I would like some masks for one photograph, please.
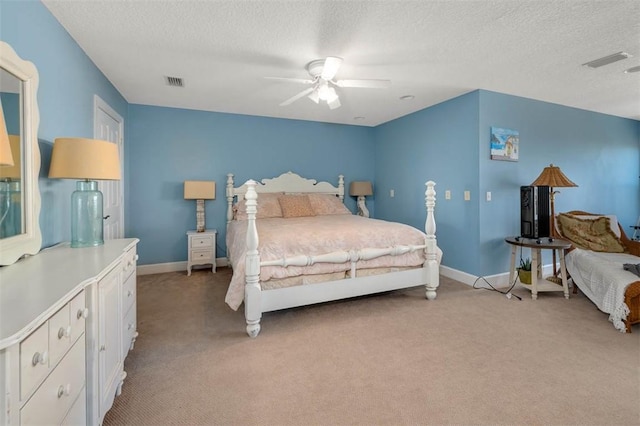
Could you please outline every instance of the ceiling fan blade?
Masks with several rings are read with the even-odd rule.
[[[315,89],[312,87],[310,87],[297,94],[290,98],[280,104],[280,106],[286,106],[307,95],[313,91]]]
[[[343,60],[342,58],[328,56],[325,61],[321,75],[321,78],[325,80],[330,80],[334,78]]]
[[[280,77],[262,77],[265,79],[281,81],[298,83],[309,84],[313,83],[313,80],[307,79],[292,78]]]
[[[329,108],[332,110],[340,107],[341,105],[340,101],[338,97],[336,97],[333,101],[329,102],[328,103]]]
[[[392,85],[390,80],[376,80],[378,79],[360,80],[356,79],[354,80],[338,80],[334,82],[338,87],[361,88],[388,88]]]

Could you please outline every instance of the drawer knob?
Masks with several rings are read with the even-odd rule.
[[[127,329],[129,330],[133,329],[134,325],[131,323],[129,323]]]
[[[57,397],[60,398],[64,395],[68,397],[71,393],[71,384],[67,384],[65,385],[60,385],[57,392]]]
[[[71,335],[71,326],[66,326],[68,327],[61,327],[58,332],[58,339],[63,339],[61,338],[65,337],[69,338]]]
[[[106,344],[105,346],[104,344],[100,346],[99,351],[104,352],[106,349]]]
[[[43,353],[37,352],[33,355],[32,361],[32,365],[35,366],[39,364],[46,364],[48,360],[48,351],[44,351]]]
[[[77,315],[77,319],[84,318],[88,318],[89,312],[88,308],[83,308],[85,309],[78,309]]]
[[[133,296],[133,291],[129,290],[127,293],[128,298],[129,297]]]

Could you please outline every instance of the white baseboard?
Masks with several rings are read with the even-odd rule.
[[[173,262],[156,264],[142,265],[137,265],[137,275],[145,275],[163,273],[172,272],[187,271],[187,261],[182,261],[180,262]],[[225,267],[228,265],[227,258],[216,258],[216,267]],[[198,268],[200,266],[195,266],[194,269]]]
[[[481,279],[478,280],[480,277],[461,271],[441,265],[440,268],[440,274],[448,278],[450,278],[471,286],[477,281],[476,287],[487,287],[486,283]],[[483,277],[492,287],[499,288],[508,287],[512,284],[509,281],[509,272],[502,273]],[[542,269],[543,275],[552,274],[553,268],[553,264],[544,265]]]

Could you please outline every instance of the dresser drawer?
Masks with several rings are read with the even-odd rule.
[[[85,321],[89,314],[89,311],[86,307],[85,292],[83,289],[69,304],[70,308],[71,344],[73,344],[85,331]]]
[[[135,339],[137,326],[136,321],[136,309],[134,308],[129,310],[124,319],[123,324],[123,343],[122,347],[123,359],[126,357],[131,347],[131,342]]]
[[[136,298],[136,275],[132,274],[123,284],[122,299],[122,312],[125,313],[128,311],[135,302]]]
[[[24,340],[20,345],[20,399],[24,400],[33,389],[45,376],[48,370],[49,363],[48,340],[48,322],[46,322]]]
[[[86,408],[87,404],[86,397],[86,387],[85,385],[76,400],[72,407],[67,414],[67,415],[60,425],[65,426],[76,426],[83,425],[87,424],[87,414]]]
[[[50,365],[53,366],[57,363],[70,346],[71,329],[70,322],[70,309],[69,304],[67,304],[49,319],[49,351]]]
[[[68,353],[42,384],[20,411],[20,424],[25,425],[52,424],[60,424],[63,420],[85,386],[85,339],[83,334],[73,346]]]
[[[122,279],[125,280],[130,276],[136,271],[136,267],[137,257],[136,248],[134,247],[127,252],[124,257],[122,262],[122,271],[123,269]]]
[[[212,235],[204,235],[202,236],[194,236],[190,238],[191,244],[191,249],[205,248],[209,248],[213,247],[213,240],[214,240]]]

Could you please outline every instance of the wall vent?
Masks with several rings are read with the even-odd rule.
[[[182,87],[184,87],[184,83],[182,78],[178,77],[165,76],[166,80],[166,81],[169,86]]]

